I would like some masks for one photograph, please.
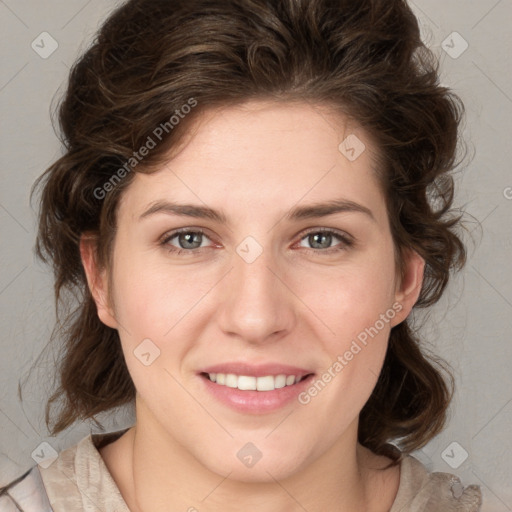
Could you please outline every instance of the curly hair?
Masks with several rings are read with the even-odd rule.
[[[108,269],[116,230],[116,213],[120,198],[136,172],[152,172],[160,167],[201,111],[261,99],[327,104],[355,121],[372,137],[380,151],[379,176],[384,191],[399,271],[403,272],[404,250],[415,250],[425,261],[424,282],[415,308],[429,307],[438,301],[447,285],[452,271],[464,267],[467,251],[456,229],[462,222],[453,209],[454,189],[452,172],[458,164],[459,126],[465,109],[459,97],[439,83],[439,62],[421,40],[418,22],[405,0],[130,0],[110,14],[90,46],[70,70],[68,87],[59,107],[60,136],[66,152],[37,180],[32,191],[41,190],[36,255],[53,265],[58,318],[52,338],[62,338],[57,387],[46,405],[46,424],[54,436],[78,420],[95,419],[96,414],[134,402],[135,389],[125,363],[118,332],[100,322],[87,282],[79,251],[80,237],[88,231],[96,236],[98,265]],[[376,387],[360,414],[358,441],[376,454],[387,455],[394,461],[424,445],[443,428],[453,391],[453,379],[444,362],[428,354],[408,318],[391,330],[387,354]],[[160,143],[139,163],[134,156],[159,126],[163,126]],[[194,108],[175,125],[168,121],[194,102]],[[51,423],[53,405],[60,405],[56,420]]]

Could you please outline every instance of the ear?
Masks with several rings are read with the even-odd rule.
[[[82,263],[86,274],[88,285],[96,305],[99,319],[107,326],[117,329],[118,325],[114,315],[114,312],[109,303],[108,277],[106,269],[100,271],[97,262],[97,244],[96,237],[86,233],[81,236],[80,243],[80,251]]]
[[[399,324],[408,317],[413,307],[416,303],[420,294],[424,276],[425,260],[415,251],[411,249],[406,249],[403,256],[405,266],[403,279],[397,284],[397,288],[395,292],[395,302],[401,305],[401,309],[397,313],[391,322],[391,326],[393,327]]]

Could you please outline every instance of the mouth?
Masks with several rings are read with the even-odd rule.
[[[307,388],[314,377],[315,373],[301,368],[283,365],[265,365],[257,367],[244,364],[229,364],[206,368],[198,374],[203,382],[208,393],[219,402],[239,412],[249,414],[261,414],[274,411],[296,401],[299,393]]]
[[[243,391],[259,391],[264,392],[273,391],[298,384],[309,377],[314,373],[309,373],[305,375],[288,375],[284,374],[260,376],[242,375],[238,375],[231,373],[207,373],[203,372],[199,375],[218,385],[233,388]]]

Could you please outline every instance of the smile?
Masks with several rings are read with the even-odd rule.
[[[259,376],[254,376],[219,373],[209,373],[204,375],[212,382],[222,386],[226,386],[230,388],[236,388],[243,391],[272,391],[296,384],[308,376],[284,375],[286,374]]]

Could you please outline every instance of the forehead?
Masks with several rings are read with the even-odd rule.
[[[267,101],[253,101],[245,104],[206,111],[192,124],[179,149],[160,170],[150,174],[137,173],[122,202],[129,203],[129,210],[135,215],[144,205],[156,199],[168,199],[207,204],[215,208],[224,209],[235,203],[238,209],[278,207],[286,209],[300,202],[314,202],[346,196],[347,199],[372,205],[382,200],[376,173],[377,151],[368,134],[341,114],[325,106],[297,102],[291,103],[279,103]]]

